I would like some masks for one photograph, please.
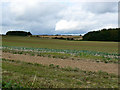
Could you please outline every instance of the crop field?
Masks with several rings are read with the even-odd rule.
[[[3,36],[2,39],[2,44],[6,46],[13,46],[24,47],[39,48],[44,48],[59,49],[66,49],[79,50],[83,50],[96,51],[103,52],[112,53],[116,53],[117,55],[118,51],[118,42],[108,42],[92,41],[76,41],[62,40],[48,39],[44,39],[43,37],[43,39],[35,37],[21,37],[7,36]]]
[[[3,63],[2,61],[3,67],[2,65],[3,71],[3,88],[9,87],[28,88],[68,88],[66,87],[73,88],[96,88],[100,87],[107,88],[118,88],[118,62],[119,58],[118,49],[118,42],[114,42],[92,41],[81,41],[63,40],[46,38],[32,37],[7,36],[3,36],[2,39],[2,47],[1,47],[3,54]],[[18,58],[20,57],[24,57],[24,61],[23,58]],[[88,64],[90,63],[91,65]]]
[[[32,35],[32,37],[36,37],[45,38],[57,38],[55,37],[60,38],[62,37],[63,38],[72,38],[80,40],[82,39],[82,36],[77,36],[65,35]]]

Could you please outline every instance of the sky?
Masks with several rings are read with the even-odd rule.
[[[54,0],[4,0],[0,2],[0,21],[0,34],[4,34],[8,31],[28,31],[35,35],[46,34],[84,34],[90,31],[94,31],[99,30],[105,28],[117,28],[118,26],[118,4],[117,0],[109,0],[109,3],[108,0],[99,2],[96,0],[89,1],[87,0],[80,0],[82,1],[76,0],[60,0],[62,1]]]

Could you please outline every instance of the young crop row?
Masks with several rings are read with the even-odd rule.
[[[8,46],[2,46],[1,49],[15,50],[20,51],[26,51],[39,52],[46,52],[59,53],[64,53],[74,55],[78,55],[78,56],[82,54],[87,55],[100,56],[111,58],[115,58],[118,59],[118,58],[120,55],[120,54],[112,53],[113,54],[109,53],[99,52],[94,51],[82,50],[75,50],[65,49],[67,50],[63,49],[56,49],[42,48],[36,48],[22,47]]]

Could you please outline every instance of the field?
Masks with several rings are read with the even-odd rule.
[[[96,73],[97,72],[92,72],[82,71],[76,68],[73,69],[69,67],[65,68],[59,68],[59,66],[55,66],[52,64],[48,65],[50,66],[45,66],[40,64],[34,63],[36,64],[21,62],[17,61],[17,62],[13,60],[9,60],[3,59],[3,87],[6,87],[11,86],[15,88],[17,87],[18,88],[92,88],[90,87],[95,88],[97,87],[102,88],[108,87],[111,88],[117,88],[117,76],[115,75],[105,73],[100,71]]]
[[[4,36],[2,38],[3,43],[2,41],[2,43],[3,45],[12,46],[26,47],[39,48],[44,48],[59,49],[70,49],[75,50],[73,49],[78,50],[84,50],[97,51],[101,52],[114,53],[118,53],[118,43],[116,42],[107,42],[91,41],[69,41],[63,40],[47,39],[44,38],[42,39],[35,37],[18,37],[6,36],[8,37]]]
[[[2,56],[3,62],[2,60],[3,68],[3,88],[9,87],[30,88],[83,88],[96,88],[100,87],[107,88],[118,88],[118,55],[119,57],[118,50],[118,42],[112,42],[90,41],[81,41],[63,40],[47,38],[32,37],[4,36],[2,38],[2,46],[3,58]]]
[[[75,40],[81,40],[82,38],[82,36],[78,36],[66,35],[35,35],[31,36],[34,37],[47,38],[54,38],[52,39],[57,38],[62,38],[66,39],[69,38],[73,38]]]

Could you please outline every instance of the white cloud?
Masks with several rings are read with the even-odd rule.
[[[81,34],[87,32],[91,30],[96,30],[109,27],[117,27],[117,3],[96,3],[92,2],[88,3],[82,3],[74,2],[70,1],[70,2],[66,0],[65,2],[50,2],[48,1],[46,2],[42,0],[15,0],[12,2],[9,1],[8,3],[4,2],[2,5],[3,6],[2,13],[3,17],[2,15],[3,22],[2,20],[3,29],[1,29],[5,31],[0,31],[0,32],[4,33],[9,30],[23,30],[30,31],[34,34],[45,34],[64,33],[79,33]]]
[[[118,12],[117,14],[116,10],[110,11],[108,7],[113,6],[115,6],[112,8],[116,8],[115,5],[110,4],[112,3],[99,3],[99,6],[96,6],[97,10],[97,11],[96,13],[96,9],[93,13],[92,9],[88,10],[86,8],[94,8],[96,8],[91,6],[92,5],[96,4],[95,3],[91,4],[93,3],[79,3],[81,4],[77,4],[69,6],[68,6],[67,10],[64,10],[59,13],[62,17],[62,19],[57,22],[56,25],[56,29],[55,29],[56,31],[67,32],[71,33],[75,32],[78,33],[82,32],[82,33],[84,32],[85,33],[92,30],[98,30],[104,28],[114,28],[118,27],[117,21],[118,19]],[[100,6],[101,4],[102,8],[101,10]],[[107,8],[107,9],[105,8],[106,6]],[[85,8],[82,7],[87,7]],[[90,5],[90,7],[88,6]],[[104,10],[104,14],[103,12]],[[97,8],[98,7],[100,8]]]
[[[55,31],[59,31],[70,32],[76,30],[76,31],[80,31],[85,30],[85,29],[90,27],[91,26],[92,28],[92,25],[96,24],[96,21],[90,21],[92,22],[88,21],[84,21],[80,22],[81,21],[72,21],[60,20],[60,21],[56,23],[56,26]]]
[[[79,23],[75,21],[71,21],[61,20],[60,21],[56,23],[56,27],[55,29],[56,31],[60,31],[63,30],[61,31],[65,30],[69,30],[67,31],[74,30],[79,24]]]

